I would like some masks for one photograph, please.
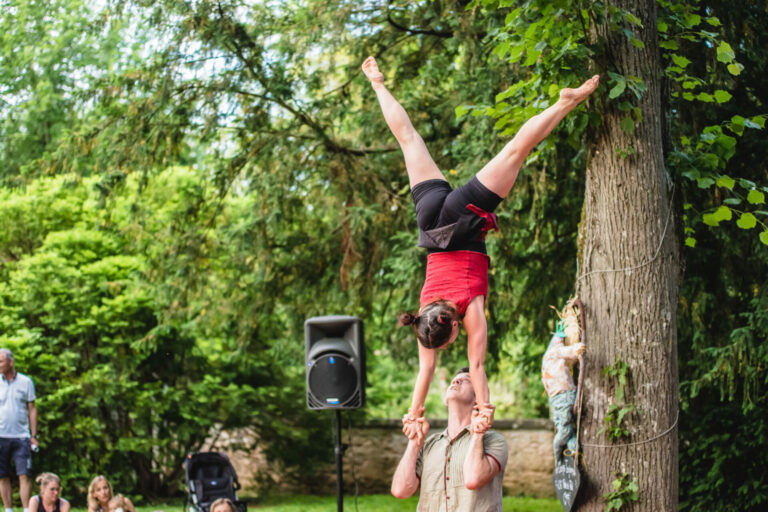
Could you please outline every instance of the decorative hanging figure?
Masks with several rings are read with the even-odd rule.
[[[581,356],[585,350],[583,326],[582,305],[577,297],[568,301],[562,312],[556,330],[544,355],[542,365],[542,379],[549,397],[553,420],[556,430],[553,442],[555,469],[553,476],[553,483],[557,495],[566,512],[570,512],[575,500],[580,484],[580,474],[578,468],[578,419],[580,412],[577,402],[581,391],[582,360]],[[574,385],[573,374],[573,367],[577,360],[580,365],[579,387]]]
[[[565,306],[556,330],[544,355],[542,366],[542,379],[549,398],[553,421],[556,428],[553,444],[555,461],[559,462],[563,455],[570,456],[575,455],[578,449],[578,443],[573,411],[577,396],[577,390],[572,377],[573,365],[585,351],[585,345],[580,340],[581,330],[579,324],[578,309],[575,303],[577,299],[571,299]]]

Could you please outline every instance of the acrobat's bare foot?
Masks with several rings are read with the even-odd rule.
[[[572,88],[565,88],[560,91],[560,99],[573,107],[577,105],[590,95],[597,87],[599,83],[599,75],[595,75],[586,81],[579,87],[574,89]]]
[[[384,78],[383,74],[379,70],[376,60],[373,56],[369,56],[364,62],[362,66],[362,69],[366,77],[371,81],[372,85],[383,84]]]

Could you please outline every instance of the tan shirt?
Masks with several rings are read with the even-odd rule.
[[[508,448],[505,438],[497,432],[489,430],[483,438],[484,453],[491,456],[499,465],[500,470],[493,480],[479,490],[471,491],[464,484],[463,465],[470,446],[471,436],[468,425],[452,442],[446,430],[428,437],[418,457],[415,473],[420,477],[420,497],[417,512],[502,512],[502,484],[504,472],[508,458]]]

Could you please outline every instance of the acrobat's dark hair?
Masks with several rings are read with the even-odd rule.
[[[439,300],[426,305],[418,316],[407,313],[400,315],[399,320],[399,325],[404,326],[413,325],[417,338],[422,345],[427,348],[439,348],[445,345],[449,340],[453,331],[453,320],[459,320],[459,316],[455,307],[445,300]]]

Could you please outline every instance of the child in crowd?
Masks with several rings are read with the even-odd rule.
[[[209,512],[238,512],[238,510],[234,503],[230,499],[224,498],[219,498],[210,505]]]
[[[126,498],[119,494],[117,494],[111,498],[108,503],[108,512],[126,512],[127,506]]]

